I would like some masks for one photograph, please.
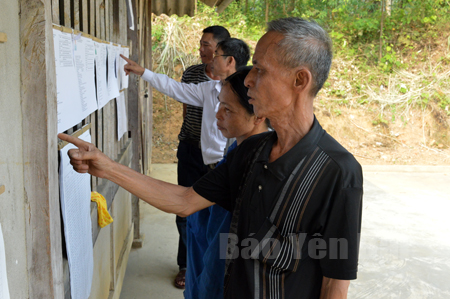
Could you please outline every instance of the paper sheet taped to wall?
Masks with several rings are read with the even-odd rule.
[[[128,131],[127,124],[127,113],[125,101],[125,96],[123,90],[116,99],[117,113],[117,120],[118,140],[120,141],[124,134]]]
[[[90,174],[80,174],[74,171],[67,154],[69,150],[76,147],[71,144],[67,144],[61,151],[61,159],[59,176],[60,182],[60,191],[61,207],[64,225],[64,232],[69,265],[71,294],[71,299],[86,299],[90,296],[93,272],[93,252],[92,231],[90,211],[90,199],[91,195],[90,178]],[[78,138],[91,143],[91,137],[88,130]]]
[[[129,76],[127,76],[124,70],[124,67],[127,62],[123,59],[121,58],[119,59],[120,65],[119,70],[120,68],[120,90],[128,88],[129,84]],[[121,51],[121,54],[128,58],[129,58],[129,48],[122,47],[120,51]]]
[[[107,64],[108,68],[108,99],[111,100],[119,96],[118,75],[118,57],[120,58],[118,54],[118,47],[111,44],[109,44],[108,46],[107,44],[108,62]]]
[[[98,109],[102,108],[107,104],[109,100],[108,96],[107,77],[107,45],[103,43],[95,42],[95,72],[97,93]]]
[[[10,297],[7,275],[6,263],[5,248],[2,227],[0,223],[0,299],[9,299]]]
[[[72,40],[72,34],[53,29],[55,60],[57,99],[57,107],[58,133],[63,132],[79,123],[83,118],[83,112],[78,81],[78,76],[75,63]]]
[[[73,42],[74,56],[78,79],[78,86],[80,95],[82,114],[82,120],[97,110],[97,105],[95,85],[94,62],[95,55],[94,40],[80,36],[74,36]]]

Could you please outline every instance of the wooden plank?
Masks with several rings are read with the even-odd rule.
[[[52,0],[52,22],[59,25],[60,23],[59,6],[59,0]]]
[[[95,30],[96,18],[95,0],[90,0],[89,3],[89,34],[93,36],[96,36]]]
[[[112,159],[115,159],[113,151],[113,142],[114,142],[113,138],[114,136],[112,131],[111,133],[111,118],[113,117],[112,112],[112,104],[115,100],[112,100],[107,103],[103,109],[103,151],[106,155]]]
[[[71,11],[70,0],[64,0],[64,23],[63,25],[70,28],[71,26]]]
[[[57,131],[57,111],[55,61],[53,50],[52,17],[51,0],[19,0],[20,10],[20,54],[22,126],[23,164],[26,228],[25,234],[26,244],[28,276],[26,280],[27,298],[39,298],[58,299],[64,297],[63,279],[61,230],[58,175],[58,156],[56,139]]]
[[[89,118],[90,118],[90,122],[91,128],[90,130],[92,143],[97,146],[97,142],[96,137],[97,137],[96,132],[96,121],[95,112],[91,114]],[[91,179],[91,183],[92,191],[97,191],[97,177],[92,176]]]
[[[128,107],[127,111],[128,121],[128,128],[129,134],[132,144],[132,149],[133,155],[130,167],[138,172],[142,173],[141,164],[140,165],[141,149],[140,144],[142,139],[140,133],[140,121],[141,123],[138,101],[138,87],[133,76],[129,77],[129,87],[127,90],[127,99]],[[135,30],[129,29],[128,24],[126,25],[127,39],[128,44],[130,47],[130,58],[135,61],[137,61],[139,55],[138,40],[138,33],[136,28],[138,10],[137,9],[137,0],[133,0],[131,3],[135,16],[134,21]],[[142,239],[140,233],[140,219],[139,200],[136,196],[132,195],[131,204],[132,202],[132,219],[134,228],[133,245],[134,248],[142,247]]]
[[[142,149],[141,145],[142,143],[141,128],[140,124],[142,123],[139,101],[139,87],[136,81],[136,77],[132,76],[130,79],[128,91],[128,130],[129,130],[132,143],[133,156],[132,157],[131,168],[143,174],[141,164]],[[137,27],[138,18],[136,17],[141,14],[138,9],[138,0],[131,1],[133,7],[133,11],[135,14],[134,23],[135,30],[129,29],[127,24],[127,36],[129,41],[130,51],[130,58],[134,61],[138,61],[140,52],[139,43],[139,37]],[[142,240],[140,232],[140,219],[139,198],[133,195],[132,196],[132,216],[134,229],[133,244],[134,249],[142,247]]]
[[[104,0],[105,26],[105,40],[109,42],[111,42],[110,25],[110,1],[108,0]]]
[[[5,191],[6,190],[5,185],[0,185],[0,194],[3,194]]]
[[[7,34],[2,32],[0,32],[0,43],[4,43],[7,42]]]
[[[81,16],[82,14],[81,23],[81,30],[86,33],[89,33],[89,26],[88,11],[88,7],[87,0],[81,0],[82,11]]]
[[[95,37],[100,38],[101,38],[100,29],[101,24],[100,19],[100,6],[102,2],[102,0],[90,0],[93,2],[95,1]]]
[[[100,11],[100,36],[96,36],[103,40],[105,41],[106,39],[105,21],[105,5],[104,1],[99,1],[100,3],[99,9]]]
[[[74,13],[73,15],[74,21],[74,25],[73,29],[78,30],[80,30],[80,0],[73,0],[73,9]]]
[[[97,137],[97,146],[102,152],[103,150],[103,108],[96,112],[97,118],[96,117],[97,127],[97,133],[96,131]],[[100,178],[97,179],[97,184],[100,185],[101,185],[104,179]]]

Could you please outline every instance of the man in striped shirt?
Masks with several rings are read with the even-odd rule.
[[[200,141],[203,107],[199,107],[186,104],[183,104],[183,123],[178,137],[179,143],[177,154],[178,161],[177,172],[178,184],[187,187],[191,186],[208,171],[208,167],[203,162]],[[202,63],[200,64],[191,66],[184,71],[181,82],[186,83],[199,83],[214,80],[220,80],[211,71],[214,52],[218,43],[230,37],[228,30],[221,26],[211,26],[204,29],[200,42],[199,52]],[[179,272],[175,278],[174,284],[177,288],[184,289],[185,285],[185,275],[187,262],[186,253],[186,217],[176,216],[176,223],[179,234],[179,241],[177,257],[177,263],[179,267]]]

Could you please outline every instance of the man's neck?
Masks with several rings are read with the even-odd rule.
[[[228,77],[236,72],[236,69],[231,69],[233,70],[229,70],[227,73],[222,76],[220,76],[218,77],[222,84],[223,85],[225,81],[226,77],[227,79]]]
[[[219,80],[221,79],[217,76],[214,76],[214,75],[211,70],[211,64],[206,64],[205,72],[208,77],[214,80]]]
[[[311,129],[314,121],[314,115],[311,109],[311,112],[300,116],[293,113],[289,114],[291,117],[271,118],[271,124],[274,129],[277,133],[278,138],[275,144],[273,145],[269,160],[269,162],[273,162],[286,153],[291,149],[305,136],[306,136]]]

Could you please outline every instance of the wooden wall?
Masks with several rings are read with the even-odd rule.
[[[23,136],[24,178],[28,275],[29,298],[70,298],[68,265],[63,252],[62,228],[59,199],[57,133],[56,80],[53,47],[52,23],[77,30],[106,41],[129,46],[131,59],[147,66],[151,66],[151,0],[132,0],[135,23],[135,30],[130,30],[128,26],[126,0],[18,0],[20,7],[21,73],[21,91]],[[118,298],[131,242],[140,247],[138,199],[109,181],[92,178],[92,188],[105,196],[110,212],[116,219],[113,223],[102,229],[98,228],[96,204],[92,204],[91,215],[93,226],[94,256],[94,269],[104,274],[107,279],[93,283],[94,298]],[[129,132],[118,142],[117,129],[116,100],[112,100],[103,108],[97,111],[66,132],[72,135],[89,123],[93,143],[111,158],[142,173],[147,173],[151,162],[152,104],[148,86],[135,76],[130,76],[129,88],[125,92]],[[106,256],[109,263],[105,263],[96,256]],[[101,239],[109,242],[95,242]]]

